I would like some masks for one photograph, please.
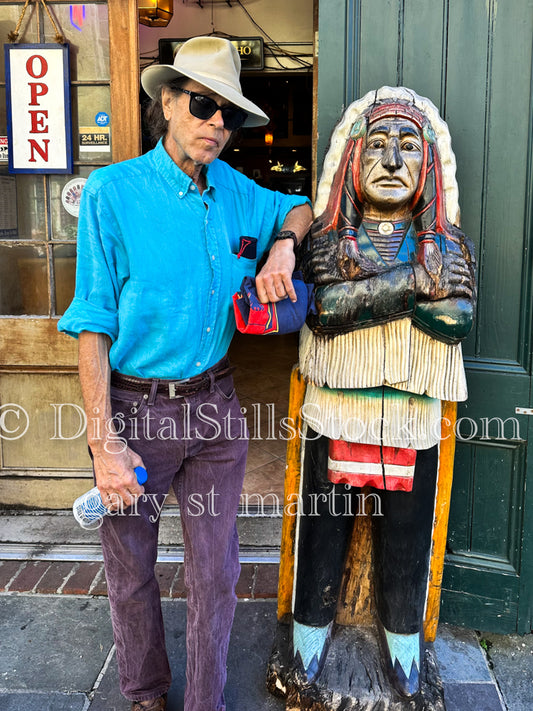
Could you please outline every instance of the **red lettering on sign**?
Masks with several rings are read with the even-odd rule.
[[[33,55],[26,61],[26,69],[29,75],[36,79],[41,78],[47,73],[48,69],[48,64],[46,60],[43,56],[39,55]],[[35,60],[39,60],[40,64],[40,73],[37,73],[34,68]]]
[[[38,82],[29,82],[31,100],[29,105],[34,106],[39,105],[37,99],[38,97],[46,95],[48,92],[48,87],[46,84]]]
[[[30,110],[29,112],[31,119],[31,128],[30,133],[48,133],[48,126],[44,126],[44,119],[48,117],[48,110]]]
[[[29,143],[30,143],[31,155],[29,162],[36,162],[35,153],[36,151],[42,159],[46,162],[48,162],[48,145],[51,139],[43,139],[42,142],[44,146],[39,145],[35,139],[28,139]]]
[[[26,71],[33,79],[39,79],[45,76],[48,71],[48,63],[44,56],[36,54],[29,57],[26,63]],[[38,158],[47,163],[49,159],[49,147],[50,139],[43,139],[39,142],[34,139],[28,138],[30,153],[30,157],[28,162],[37,162]],[[31,126],[29,133],[32,134],[48,133],[49,129],[45,122],[48,118],[48,109],[44,110],[28,110]],[[38,99],[48,93],[48,88],[47,84],[40,82],[27,82],[30,89],[30,106],[40,105]]]

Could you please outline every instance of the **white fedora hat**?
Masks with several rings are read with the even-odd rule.
[[[212,36],[199,36],[186,41],[176,54],[173,65],[154,65],[145,69],[141,76],[141,82],[144,89],[151,98],[155,98],[160,85],[179,76],[184,76],[198,82],[245,111],[248,116],[243,126],[252,127],[264,125],[269,122],[268,116],[256,105],[243,96],[239,80],[241,64],[237,50],[229,40]]]

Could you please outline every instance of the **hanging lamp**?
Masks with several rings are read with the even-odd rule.
[[[139,22],[150,27],[166,27],[169,23],[173,15],[173,0],[138,0]]]

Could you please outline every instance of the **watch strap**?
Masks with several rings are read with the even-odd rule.
[[[291,230],[281,230],[275,237],[274,241],[286,240],[287,239],[293,239],[293,244],[295,250],[298,245],[298,240],[296,234]]]

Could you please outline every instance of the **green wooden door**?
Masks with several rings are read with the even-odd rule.
[[[432,0],[319,0],[318,141],[319,170],[331,131],[346,105],[370,90],[385,85],[404,85],[433,100],[449,125],[457,161],[463,229],[477,244],[479,296],[476,326],[464,346],[470,400],[459,408],[458,442],[442,602],[441,620],[485,630],[525,632],[531,630],[533,599],[533,481],[530,471],[533,452],[528,452],[529,418],[514,409],[531,406],[531,333],[532,125],[532,66],[533,0]]]

